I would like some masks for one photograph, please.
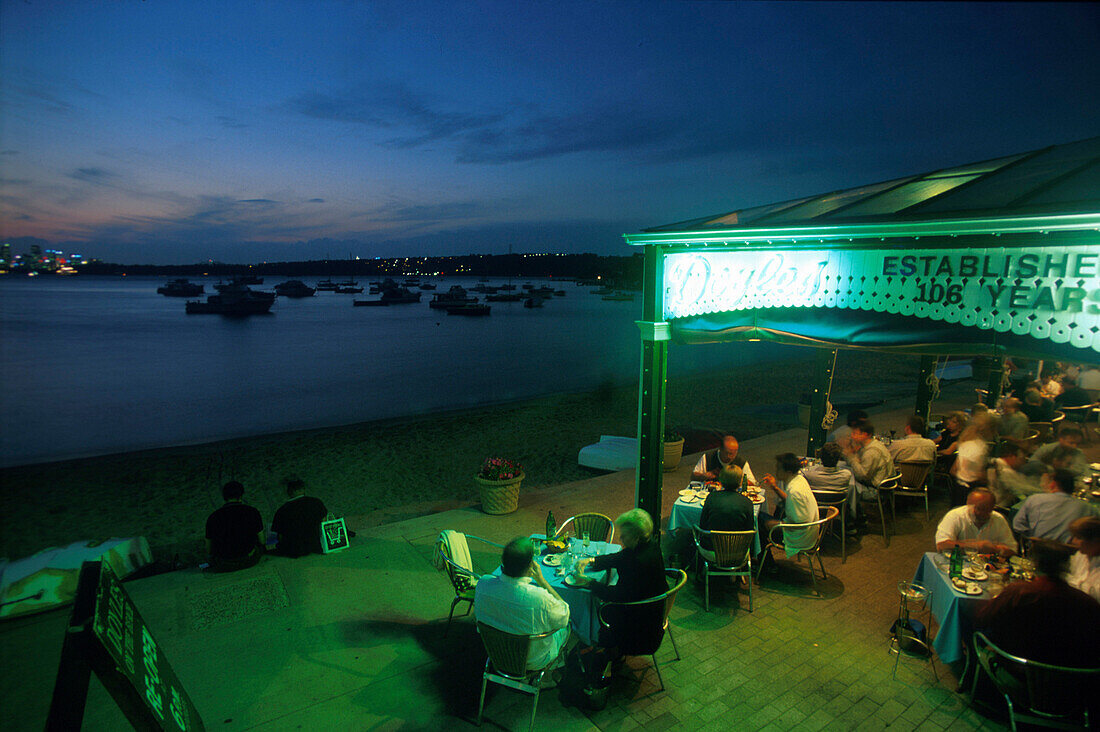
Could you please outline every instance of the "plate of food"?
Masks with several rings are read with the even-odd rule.
[[[698,496],[693,491],[688,495],[682,495],[679,500],[683,502],[688,504],[695,503],[699,501]]]
[[[754,504],[759,504],[765,502],[765,498],[763,494],[755,491],[751,491],[746,493],[746,497]]]
[[[562,554],[549,554],[542,557],[542,562],[545,566],[552,567],[556,567],[560,566],[562,559]]]
[[[965,567],[962,571],[962,576],[968,580],[983,581],[987,579],[989,574],[984,570],[975,570],[970,567]]]
[[[571,574],[564,577],[563,582],[567,585],[573,587],[583,587],[585,584],[585,582],[579,579],[576,575]]]
[[[960,578],[953,578],[951,581],[955,589],[968,595],[977,595],[982,594],[983,590],[982,587],[975,582],[968,582]]]

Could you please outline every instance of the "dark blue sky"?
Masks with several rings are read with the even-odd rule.
[[[239,2],[163,1],[71,2],[0,2],[0,237],[38,236],[113,262],[243,261],[508,251],[628,252],[619,235],[651,226],[1100,135],[1100,8],[1086,4],[620,2]]]

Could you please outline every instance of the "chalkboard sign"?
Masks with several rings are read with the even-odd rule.
[[[150,631],[146,626],[131,599],[118,578],[107,563],[102,563],[100,571],[92,626],[93,632],[116,663],[118,668],[142,698],[162,729],[183,732],[203,728],[201,719]]]
[[[321,525],[321,537],[322,551],[326,554],[346,549],[350,544],[347,529],[343,518],[329,520],[323,521]]]

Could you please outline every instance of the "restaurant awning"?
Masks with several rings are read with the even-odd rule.
[[[828,348],[859,348],[929,355],[1009,356],[1091,362],[1100,361],[1100,137],[779,203],[735,210],[625,235],[628,244],[645,248],[642,331],[643,351],[639,422],[639,504],[650,510],[659,496],[659,439],[663,426],[667,344],[763,340]]]

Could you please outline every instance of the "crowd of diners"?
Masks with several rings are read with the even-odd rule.
[[[810,462],[788,453],[775,456],[775,472],[757,478],[733,435],[725,435],[717,448],[701,455],[691,477],[714,485],[703,504],[698,527],[714,531],[746,531],[758,526],[764,548],[774,525],[813,522],[820,516],[815,492],[844,492],[851,533],[867,531],[862,505],[876,497],[879,484],[895,475],[898,461],[928,461],[949,482],[952,505],[936,527],[935,550],[950,553],[954,548],[1007,557],[1022,551],[1029,554],[1037,571],[1034,579],[1010,584],[982,610],[980,627],[1008,651],[1051,663],[1095,666],[1100,652],[1100,516],[1095,504],[1077,496],[1091,481],[1091,468],[1079,446],[1083,435],[1080,424],[1063,424],[1052,442],[1036,446],[1029,439],[1030,425],[1056,406],[1095,402],[1100,386],[1100,369],[1068,366],[1045,370],[1040,378],[1023,378],[1017,366],[1012,374],[1012,387],[994,410],[980,403],[967,412],[951,412],[930,431],[922,418],[914,414],[882,440],[868,415],[856,409]],[[543,575],[538,563],[539,545],[528,537],[517,537],[503,549],[500,574],[482,578],[476,587],[474,610],[478,620],[513,633],[550,633],[533,647],[529,667],[540,667],[552,659],[571,659],[584,688],[575,690],[577,703],[599,706],[626,637],[659,631],[661,619],[654,609],[616,613],[593,647],[585,647],[569,630],[569,607]],[[589,584],[600,599],[630,601],[653,597],[665,591],[665,563],[690,566],[696,549],[688,531],[670,537],[663,556],[657,545],[653,519],[637,507],[616,519],[623,551],[580,561],[580,581],[586,584],[585,570],[618,570],[616,585]],[[815,543],[817,535],[809,530],[785,529],[783,538],[789,554]],[[752,502],[742,493],[747,485],[772,492],[771,512],[762,511],[755,522]],[[1036,625],[1044,626],[1039,632],[1022,632]],[[1079,628],[1080,634],[1066,634],[1065,628]],[[705,537],[698,550],[707,552]]]

